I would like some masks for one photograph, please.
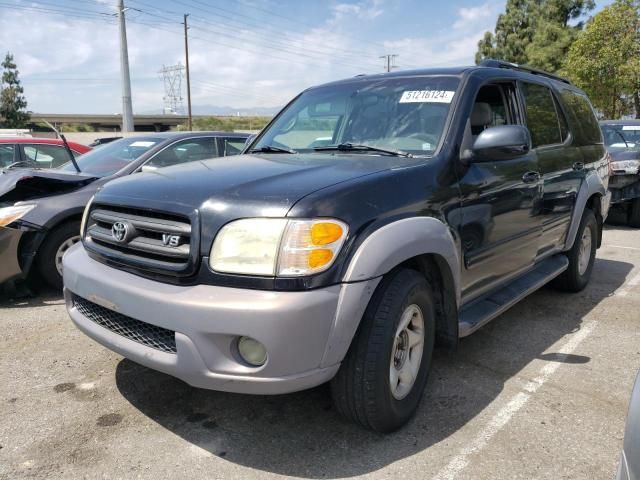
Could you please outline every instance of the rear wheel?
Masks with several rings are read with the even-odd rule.
[[[435,339],[435,312],[432,292],[423,275],[413,270],[403,269],[395,272],[383,280],[370,302],[357,333],[338,373],[331,382],[333,401],[338,411],[345,417],[369,429],[381,432],[391,432],[405,424],[415,412],[423,393],[431,363]]]
[[[63,284],[62,277],[62,258],[68,249],[80,240],[80,222],[74,221],[63,224],[51,231],[43,243],[38,254],[37,266],[40,274],[47,284],[57,289],[62,289]]]
[[[569,261],[569,267],[556,280],[554,284],[561,289],[573,292],[578,292],[584,289],[589,281],[592,271],[596,253],[598,234],[598,225],[594,213],[589,209],[585,209],[572,249],[567,252],[567,256]]]
[[[628,222],[629,226],[636,228],[640,228],[640,198],[637,198],[631,201],[630,200],[629,213]]]

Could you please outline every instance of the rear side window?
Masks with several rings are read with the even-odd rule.
[[[600,128],[590,103],[586,96],[574,91],[567,89],[563,89],[560,93],[560,97],[566,108],[569,119],[572,126],[577,143],[581,145],[594,144],[602,143],[602,138]]]
[[[55,168],[69,162],[70,158],[66,150],[61,146],[42,144],[29,144],[27,145],[23,145],[23,151],[28,160],[36,163],[39,167],[46,168]]]
[[[546,87],[538,84],[522,83],[521,87],[526,109],[527,125],[531,135],[533,148],[546,145],[561,144],[562,140],[561,124],[557,113],[554,99],[550,90]]]

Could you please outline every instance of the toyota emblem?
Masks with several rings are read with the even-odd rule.
[[[124,242],[128,235],[128,227],[126,223],[120,222],[116,222],[112,225],[111,232],[112,236],[116,241],[120,242]]]

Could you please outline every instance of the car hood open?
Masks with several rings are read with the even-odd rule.
[[[63,172],[58,170],[42,169],[6,169],[0,171],[0,204],[12,204],[17,202],[36,199],[70,192],[95,181],[97,177],[75,172]]]

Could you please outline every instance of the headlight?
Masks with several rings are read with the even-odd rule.
[[[94,196],[92,196],[89,200],[84,210],[80,226],[80,234],[81,238],[84,238],[85,234],[86,224],[88,218],[88,214],[92,203],[94,198]]]
[[[24,205],[16,205],[4,208],[0,208],[0,226],[4,226],[8,225],[21,218],[27,213],[37,206],[34,204],[26,204]]]
[[[348,231],[346,224],[335,219],[317,219],[309,220],[264,218],[262,219],[243,219],[232,222],[223,227],[217,236],[211,249],[210,266],[215,271],[229,273],[287,277],[308,275],[321,272],[329,268],[342,247]]]
[[[636,168],[640,167],[640,160],[624,160],[622,161],[616,161],[612,162],[612,168],[615,169],[629,169]]]

